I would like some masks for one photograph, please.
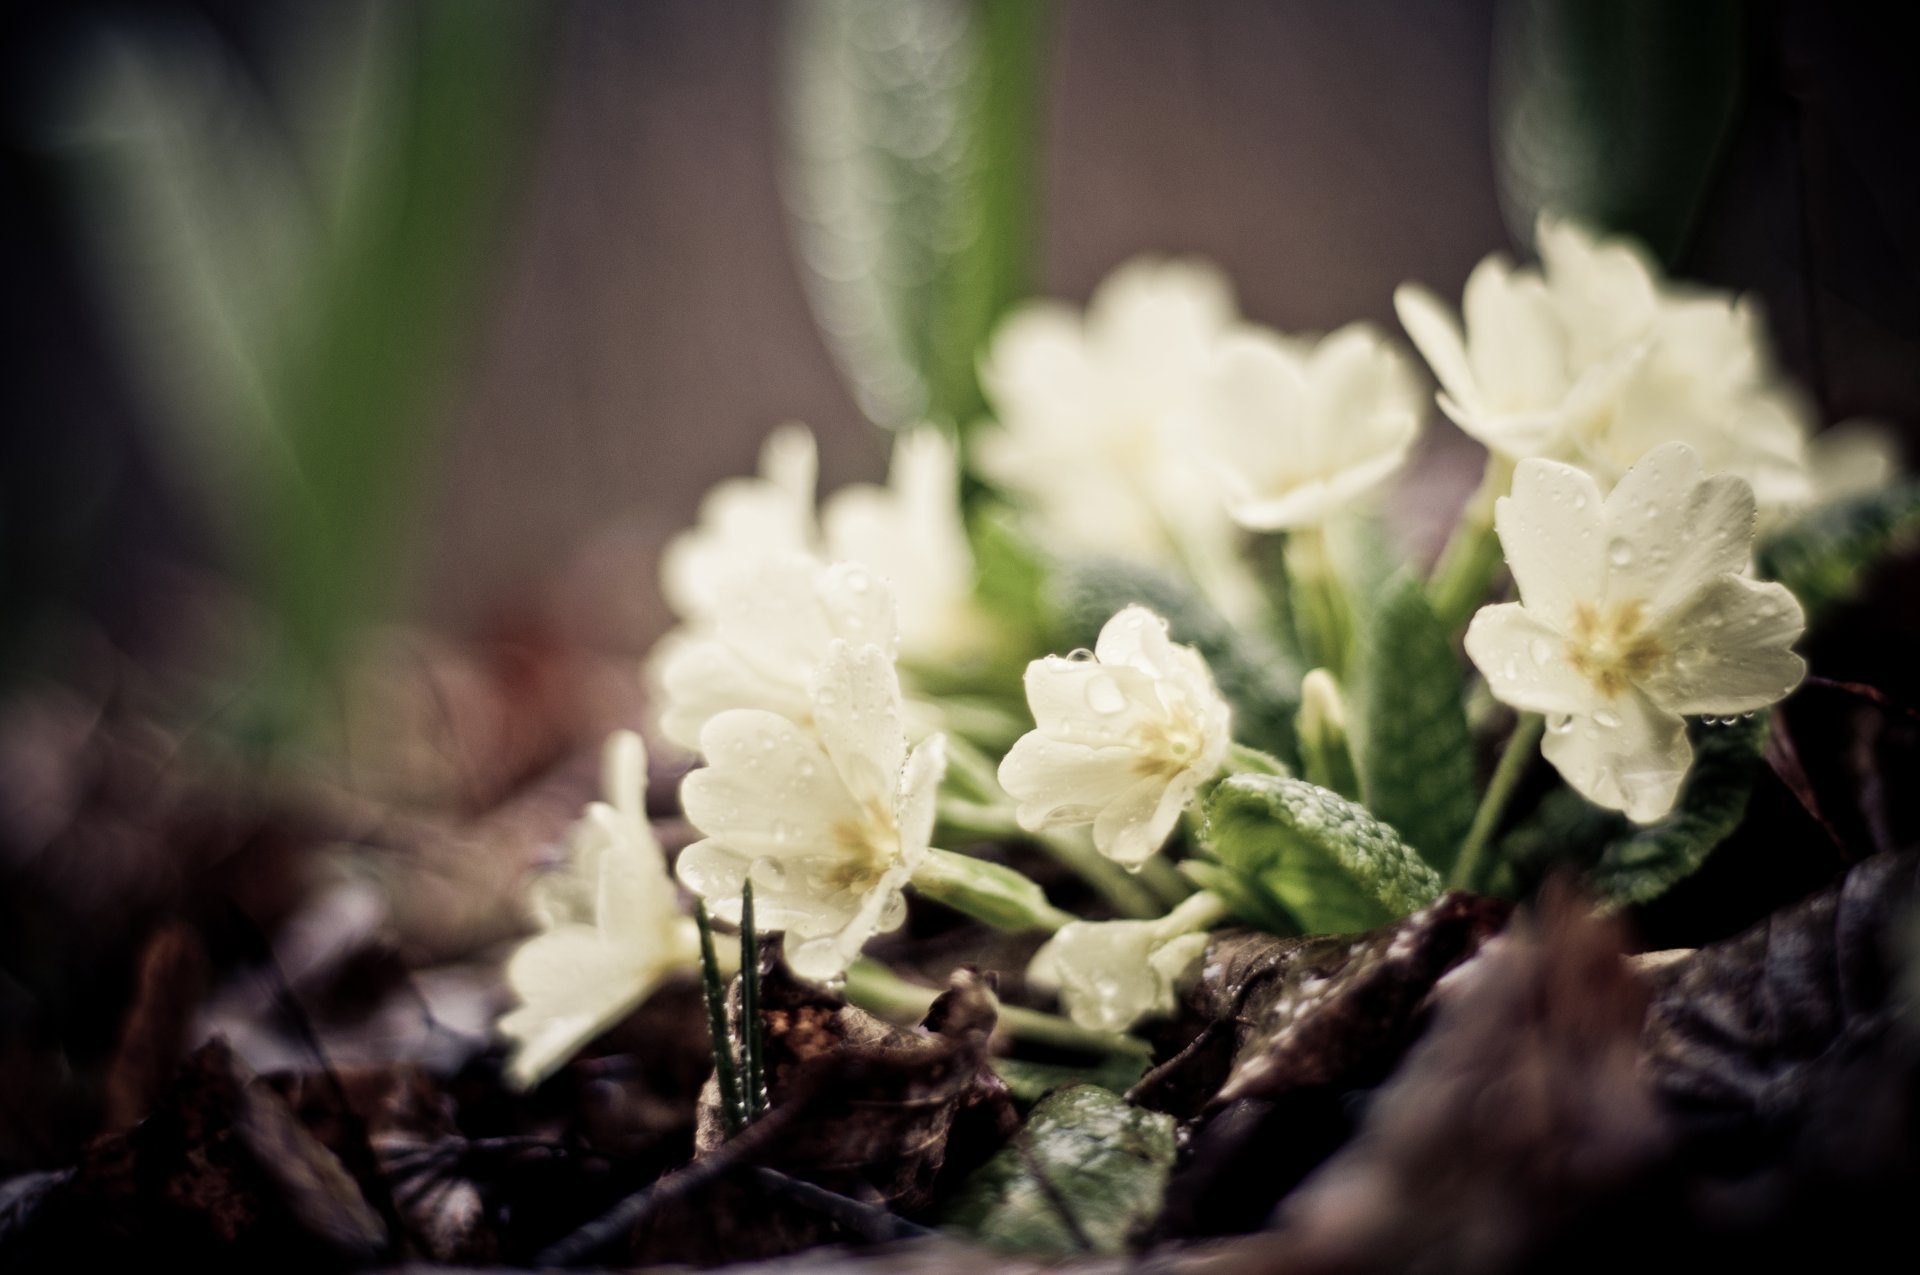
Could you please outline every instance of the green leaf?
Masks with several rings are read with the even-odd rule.
[[[1360,660],[1357,764],[1364,804],[1444,875],[1450,868],[1474,818],[1477,803],[1473,743],[1464,705],[1464,668],[1418,580],[1402,574],[1388,587],[1367,629]]]
[[[1176,1151],[1172,1116],[1133,1107],[1109,1091],[1086,1084],[1059,1090],[1039,1102],[1014,1140],[968,1178],[942,1215],[942,1224],[1000,1249],[1039,1256],[1117,1255],[1126,1251],[1130,1239],[1157,1219]]]
[[[883,426],[898,427],[930,418],[965,427],[982,410],[973,359],[995,319],[1025,288],[1029,256],[1038,68],[1045,46],[1046,5],[1021,0],[806,0],[793,6],[786,47],[785,105],[787,187],[801,263],[818,318],[864,413]]]
[[[1761,576],[1784,583],[1797,596],[1806,612],[1809,628],[1859,592],[1873,568],[1886,557],[1911,543],[1920,532],[1920,484],[1907,482],[1817,510],[1765,540],[1758,554]]]
[[[1355,932],[1389,923],[1434,900],[1442,891],[1441,877],[1388,827],[1357,805],[1303,780],[1274,776],[1238,775],[1219,782],[1208,800],[1206,845],[1212,857],[1249,887],[1272,897],[1308,932]]]
[[[1602,230],[1633,234],[1671,265],[1684,247],[1712,178],[1737,105],[1744,53],[1741,4],[1725,0],[1505,0],[1497,14],[1494,45],[1493,146],[1496,181],[1511,231],[1523,242],[1531,240],[1535,217],[1544,209],[1572,216]]]
[[[1092,646],[1103,624],[1131,603],[1143,605],[1168,619],[1173,640],[1195,646],[1207,661],[1219,690],[1233,707],[1233,737],[1237,741],[1271,754],[1291,767],[1299,763],[1293,724],[1299,705],[1301,670],[1276,647],[1253,633],[1234,627],[1185,581],[1140,565],[1111,560],[1075,559],[1055,564],[1049,597],[1056,620],[1056,644],[1061,647]]]
[[[1648,902],[1697,870],[1709,854],[1739,826],[1764,764],[1762,755],[1769,728],[1770,713],[1761,713],[1730,725],[1697,727],[1694,732],[1695,760],[1673,811],[1658,823],[1631,831],[1608,844],[1590,873],[1590,880],[1604,898],[1622,905]]]
[[[994,1071],[1006,1085],[1013,1100],[1023,1107],[1033,1105],[1055,1091],[1074,1085],[1091,1085],[1118,1093],[1127,1090],[1145,1074],[1151,1060],[1146,1055],[1113,1053],[1083,1065],[1038,1062],[1020,1058],[996,1057],[991,1062]]]

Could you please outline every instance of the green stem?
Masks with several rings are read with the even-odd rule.
[[[1098,852],[1089,840],[1070,832],[1027,834],[1055,861],[1077,875],[1121,917],[1132,919],[1151,919],[1162,915],[1167,908],[1151,883],[1127,871]]]
[[[1345,674],[1353,633],[1351,607],[1340,582],[1324,532],[1318,528],[1304,528],[1287,533],[1283,557],[1288,587],[1287,594],[1301,647],[1310,664],[1327,668],[1338,678]]]
[[[695,918],[700,940],[703,988],[717,1084],[719,1089],[723,1114],[730,1133],[737,1133],[746,1124],[746,1113],[741,1097],[733,1052],[733,1041],[729,1030],[725,991],[716,954],[710,917],[703,900],[695,900]]]
[[[1078,918],[1050,904],[1039,885],[1011,867],[933,847],[915,868],[911,883],[922,894],[995,928],[1014,931],[1038,929],[1052,931]]]
[[[1194,893],[1195,887],[1164,854],[1156,853],[1140,865],[1134,879],[1145,886],[1161,903],[1164,908],[1176,907]]]
[[[1485,602],[1505,558],[1495,528],[1495,503],[1510,488],[1514,467],[1512,460],[1490,453],[1479,489],[1468,499],[1429,579],[1428,594],[1435,613],[1449,634],[1461,632],[1475,611]]]
[[[1482,862],[1493,834],[1543,732],[1544,720],[1539,714],[1522,713],[1506,744],[1456,860],[1449,883],[1453,888],[1475,889],[1486,874]]]
[[[1001,1004],[996,1032],[1016,1040],[1086,1053],[1118,1054],[1144,1058],[1150,1056],[1150,1046],[1136,1038],[1086,1029],[1065,1018],[1021,1007]],[[923,1017],[939,993],[902,978],[886,966],[867,957],[855,961],[846,973],[845,994],[850,1002],[891,1021],[913,1022]]]

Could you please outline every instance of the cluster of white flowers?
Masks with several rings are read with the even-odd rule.
[[[1807,460],[1808,413],[1797,395],[1775,370],[1757,307],[1746,297],[1672,284],[1637,246],[1626,240],[1595,238],[1574,224],[1543,217],[1537,229],[1541,268],[1517,269],[1499,253],[1482,260],[1465,285],[1461,325],[1427,289],[1405,284],[1394,297],[1402,322],[1441,383],[1440,404],[1447,415],[1490,450],[1515,461],[1539,457],[1577,464],[1610,485],[1643,455],[1665,442],[1686,442],[1711,471],[1738,475],[1749,483],[1762,510],[1803,507],[1813,495]]]

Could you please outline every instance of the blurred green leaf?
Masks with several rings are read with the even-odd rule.
[[[1168,619],[1173,640],[1194,645],[1207,660],[1218,687],[1233,708],[1233,739],[1272,754],[1291,767],[1299,763],[1293,724],[1298,710],[1301,669],[1257,633],[1233,626],[1186,581],[1153,569],[1117,560],[1076,559],[1056,563],[1051,570],[1050,609],[1056,618],[1056,648],[1091,646],[1105,622],[1128,605],[1139,603]]]
[[[340,5],[307,23],[276,29],[288,47],[257,83],[209,33],[183,26],[138,45],[122,37],[103,51],[76,96],[66,143],[133,346],[176,430],[178,471],[230,544],[274,624],[274,697],[289,698],[328,667],[344,635],[366,616],[395,567],[410,493],[491,266],[486,249],[522,142],[545,16],[521,0],[435,0],[411,6]]]
[[[1376,817],[1391,826],[1443,875],[1449,870],[1474,818],[1477,803],[1473,742],[1464,706],[1464,666],[1441,622],[1436,616],[1418,579],[1402,574],[1386,588],[1363,638],[1356,695],[1360,702],[1357,757],[1363,801]]]
[[[1090,1085],[1118,1093],[1127,1090],[1143,1076],[1151,1060],[1144,1055],[1114,1053],[1083,1065],[1048,1063],[1008,1057],[994,1057],[991,1065],[1017,1104],[1030,1107],[1051,1093],[1075,1085]]]
[[[1920,483],[1907,482],[1814,511],[1765,540],[1757,553],[1761,576],[1784,583],[1802,603],[1810,628],[1859,592],[1875,565],[1920,537]]]
[[[803,271],[820,323],[864,413],[891,428],[931,418],[964,428],[983,410],[973,362],[993,323],[1027,288],[1040,63],[1045,51],[1048,5],[1031,0],[794,0],[786,45],[787,190]]]
[[[1493,151],[1498,189],[1511,231],[1520,242],[1531,242],[1535,219],[1543,209],[1570,215],[1602,230],[1634,234],[1671,265],[1683,250],[1712,178],[1738,103],[1744,55],[1742,5],[1731,0],[1505,0],[1497,12],[1493,72]]]
[[[1039,1256],[1117,1255],[1126,1251],[1130,1239],[1157,1219],[1176,1152],[1173,1117],[1131,1106],[1111,1092],[1087,1084],[1056,1091],[1039,1102],[1014,1140],[968,1178],[942,1215],[942,1224],[1003,1250]]]
[[[1221,781],[1207,800],[1205,846],[1211,857],[1250,887],[1277,900],[1308,933],[1360,932],[1397,920],[1439,896],[1441,877],[1390,829],[1359,806],[1303,780],[1276,776],[1236,775]]]

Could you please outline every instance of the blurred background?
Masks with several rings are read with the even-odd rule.
[[[1514,0],[928,2],[310,3],[6,0],[0,19],[0,344],[6,407],[0,441],[0,890],[0,1087],[38,1104],[0,1129],[0,1164],[46,1162],[95,1119],[127,1000],[254,951],[264,930],[294,978],[360,959],[374,933],[401,969],[468,959],[513,930],[512,886],[591,790],[590,748],[609,724],[638,716],[637,654],[667,626],[654,559],[716,479],[748,471],[768,429],[798,418],[820,436],[824,488],[882,472],[888,423],[977,412],[969,350],[1008,299],[1035,293],[1082,301],[1111,267],[1140,252],[1199,254],[1224,266],[1252,319],[1293,331],[1391,319],[1392,288],[1410,278],[1455,297],[1475,261],[1501,246],[1525,257],[1534,212],[1550,203],[1644,237],[1675,273],[1755,293],[1822,423],[1872,415],[1912,446],[1920,421],[1920,180],[1914,10],[1800,0],[1745,4]],[[286,746],[318,686],[344,750],[294,798],[255,790],[253,769],[175,765],[203,743]],[[1475,450],[1448,426],[1431,429],[1401,512],[1404,533],[1429,544],[1477,473]],[[451,977],[393,1022],[417,1049],[420,1020],[484,1033],[493,994]],[[405,845],[408,865],[334,875],[315,912],[311,846]],[[184,912],[207,951],[188,956],[151,938]]]

